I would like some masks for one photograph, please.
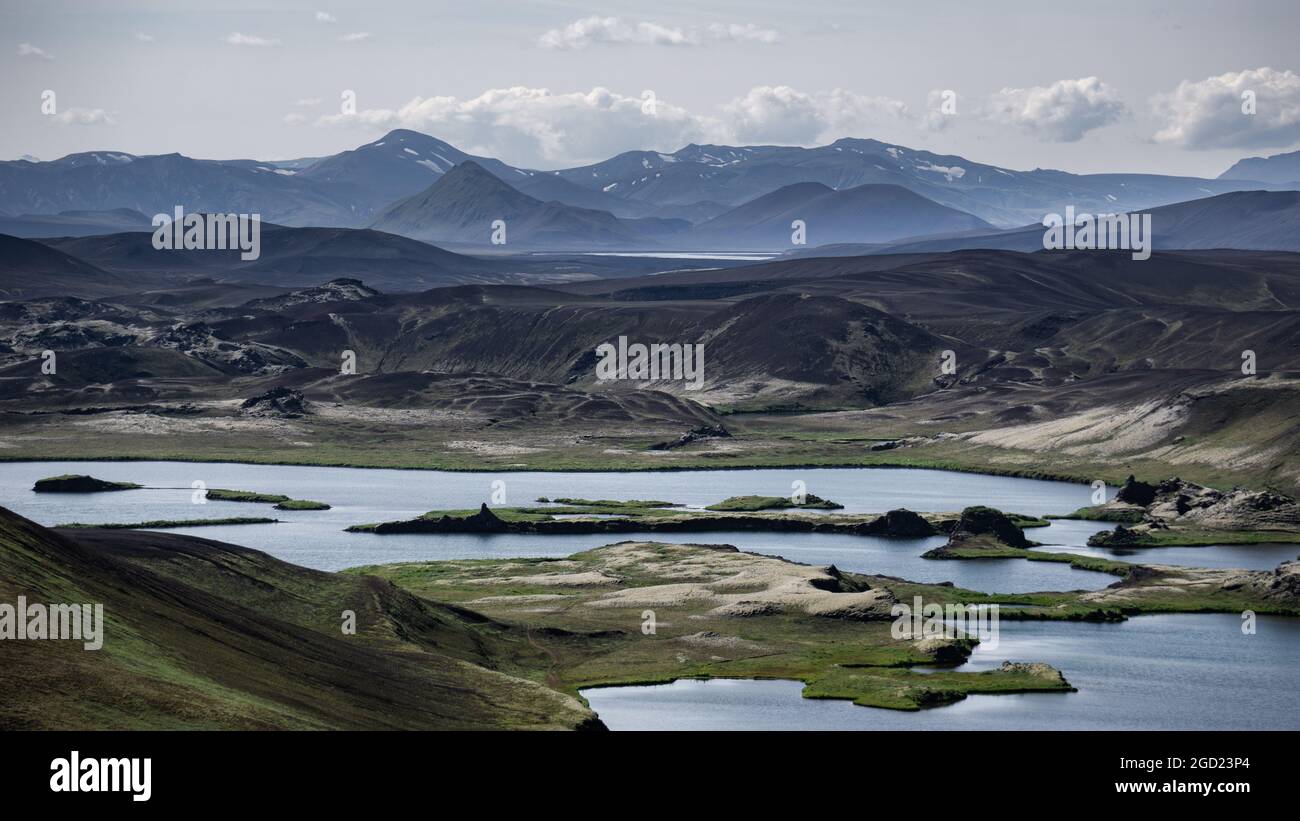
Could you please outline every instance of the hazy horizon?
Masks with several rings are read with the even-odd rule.
[[[268,1],[215,8],[189,0],[162,5],[136,0],[110,12],[87,0],[59,0],[28,7],[5,0],[0,15],[6,34],[0,61],[11,80],[0,92],[10,116],[0,139],[0,157],[49,160],[82,151],[109,150],[141,154],[179,153],[198,158],[275,160],[328,155],[369,142],[395,127],[410,128],[521,167],[551,169],[583,165],[635,148],[672,152],[689,143],[821,145],[842,137],[869,138],[1015,169],[1052,168],[1079,173],[1138,172],[1214,177],[1243,157],[1282,153],[1300,146],[1300,84],[1293,47],[1300,11],[1293,2],[1253,0],[1224,13],[1207,1],[1139,8],[1107,0],[1082,8],[1007,2],[993,12],[945,1],[897,9],[884,4],[733,2],[580,5],[562,2],[477,4],[334,2],[286,9]],[[1244,89],[1257,94],[1257,113],[1244,115],[1238,99]],[[341,112],[343,92],[355,92],[355,115]],[[55,91],[56,110],[41,109],[45,91]],[[646,91],[655,93],[653,114],[642,104]]]

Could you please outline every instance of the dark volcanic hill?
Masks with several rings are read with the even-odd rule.
[[[465,162],[442,176],[425,190],[384,210],[373,223],[373,228],[426,241],[490,245],[495,221],[502,220],[506,225],[506,245],[581,249],[593,247],[634,247],[654,244],[653,236],[687,228],[688,224],[674,224],[661,220],[640,221],[633,225],[606,212],[580,208],[557,202],[544,202],[514,189],[474,162]]]
[[[15,216],[0,216],[0,233],[29,238],[83,236],[131,231],[152,230],[151,218],[133,209],[124,208],[107,211],[66,211],[55,215],[37,214],[26,214]]]
[[[761,196],[698,226],[692,234],[692,241],[720,249],[783,249],[791,247],[792,221],[803,220],[808,246],[835,243],[882,243],[920,235],[993,229],[987,222],[971,215],[938,204],[897,185],[870,184],[838,191],[818,183],[797,183]]]
[[[0,234],[0,299],[18,299],[59,294],[82,296],[95,296],[124,291],[143,283],[135,283],[129,278],[110,273],[65,252],[36,241]]]
[[[76,641],[0,641],[0,725],[8,729],[441,729],[499,727],[569,728],[598,725],[593,714],[574,699],[501,671],[518,652],[535,652],[515,630],[463,609],[424,601],[374,577],[325,573],[294,566],[247,548],[172,534],[117,530],[49,530],[0,507],[0,593],[5,601],[102,603],[105,622],[102,650],[88,651]],[[356,612],[358,633],[347,637],[338,629],[343,610]]]
[[[368,229],[324,228],[293,228],[264,224],[261,233],[261,252],[258,260],[242,260],[238,251],[154,250],[150,233],[129,233],[45,241],[49,246],[111,271],[214,275],[239,282],[292,287],[318,284],[334,278],[349,276],[363,279],[382,290],[418,290],[436,285],[510,280],[494,273],[495,265],[404,237]]]

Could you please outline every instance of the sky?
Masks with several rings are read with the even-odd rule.
[[[517,166],[550,169],[586,164],[635,148],[671,152],[689,143],[819,145],[844,137],[867,137],[1014,169],[1055,168],[1078,173],[1131,172],[1216,176],[1238,159],[1300,149],[1300,3],[1295,0],[1094,0],[1086,3],[944,0],[610,2],[383,0],[196,2],[189,0],[0,0],[0,159],[51,158],[88,150],[270,160],[327,155],[371,141],[397,126],[424,131],[471,153],[495,156]]]

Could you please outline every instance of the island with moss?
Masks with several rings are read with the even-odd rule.
[[[433,510],[413,519],[349,526],[347,531],[379,534],[436,533],[511,533],[563,535],[591,533],[679,533],[733,531],[814,532],[901,538],[921,538],[948,533],[961,518],[958,513],[920,513],[900,508],[883,513],[822,513],[817,511],[842,509],[841,505],[809,495],[806,504],[796,504],[782,497],[736,496],[700,510],[660,501],[631,500],[539,499],[540,506],[489,508],[485,503],[477,510]],[[1051,523],[1036,517],[1007,514],[1019,527],[1043,527]]]

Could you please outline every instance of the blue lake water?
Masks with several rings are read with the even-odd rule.
[[[1078,692],[1005,695],[975,695],[952,705],[910,713],[857,706],[847,701],[802,699],[802,683],[792,681],[684,680],[667,685],[589,689],[582,693],[604,722],[613,730],[887,730],[910,729],[996,730],[1149,730],[1194,729],[1235,730],[1300,729],[1300,689],[1295,680],[1300,667],[1300,620],[1259,616],[1254,636],[1241,633],[1242,618],[1234,614],[1181,614],[1144,616],[1112,624],[1001,621],[998,647],[978,646],[968,663],[956,669],[976,671],[999,667],[1004,660],[1048,663],[1060,669]]]
[[[666,500],[698,508],[736,494],[788,495],[793,481],[806,482],[807,491],[845,504],[846,512],[878,512],[900,507],[921,511],[956,511],[975,503],[1031,515],[1062,514],[1092,503],[1087,485],[936,471],[901,469],[809,469],[623,473],[463,473],[178,462],[43,462],[0,465],[0,504],[43,524],[128,522],[162,519],[268,516],[284,520],[279,524],[175,529],[183,533],[254,547],[290,562],[325,570],[400,561],[566,555],[637,535],[491,536],[418,534],[379,536],[343,532],[351,524],[409,518],[435,508],[472,508],[493,500],[494,482],[503,481],[507,505],[530,505],[538,496]],[[1063,671],[1080,693],[973,696],[955,705],[917,713],[902,713],[800,698],[801,683],[782,681],[685,681],[663,686],[591,690],[585,695],[613,729],[907,729],[1300,728],[1300,620],[1261,618],[1255,636],[1242,636],[1236,615],[1183,615],[1138,617],[1121,624],[1001,622],[1000,645],[978,647],[965,669],[987,669],[1007,660],[1049,662]],[[737,533],[643,534],[643,538],[720,543],[809,563],[996,592],[1101,588],[1115,581],[1112,576],[1073,569],[1063,564],[1017,560],[939,561],[919,557],[943,538],[897,540],[823,534]],[[1027,531],[1043,548],[1166,564],[1266,569],[1300,553],[1298,545],[1227,546],[1119,551],[1084,547],[1088,537],[1110,524],[1056,520],[1051,527]],[[270,505],[223,502],[193,503],[192,481],[211,487],[275,493],[330,503],[330,511],[274,511]],[[66,473],[142,483],[147,489],[93,494],[36,494],[30,489],[38,478]]]
[[[834,564],[845,570],[900,576],[923,582],[951,581],[960,586],[990,592],[1024,592],[1049,589],[1097,589],[1115,582],[1113,577],[1057,564],[1016,560],[948,561],[922,560],[919,555],[944,541],[942,537],[906,540],[809,533],[601,534],[551,536],[446,534],[375,535],[343,532],[351,524],[410,518],[432,509],[474,508],[493,499],[494,481],[504,482],[506,505],[530,505],[538,496],[628,499],[659,499],[696,507],[744,494],[789,495],[793,481],[805,482],[807,491],[845,504],[845,512],[881,512],[901,506],[920,511],[954,511],[979,503],[1026,514],[1064,513],[1089,503],[1092,490],[1086,485],[939,471],[900,469],[825,469],[610,473],[467,473],[179,462],[50,462],[4,464],[0,484],[0,503],[42,524],[132,522],[136,521],[265,516],[283,520],[278,524],[180,528],[173,531],[249,546],[297,564],[331,571],[364,564],[443,559],[561,556],[620,540],[642,538],[721,543],[813,564]],[[332,504],[329,511],[274,511],[270,505],[212,501],[195,505],[192,482],[203,481],[207,487],[278,493]],[[36,494],[30,488],[38,478],[66,473],[82,473],[109,480],[138,482],[147,489],[93,494]],[[1045,542],[1048,528],[1033,533]]]

